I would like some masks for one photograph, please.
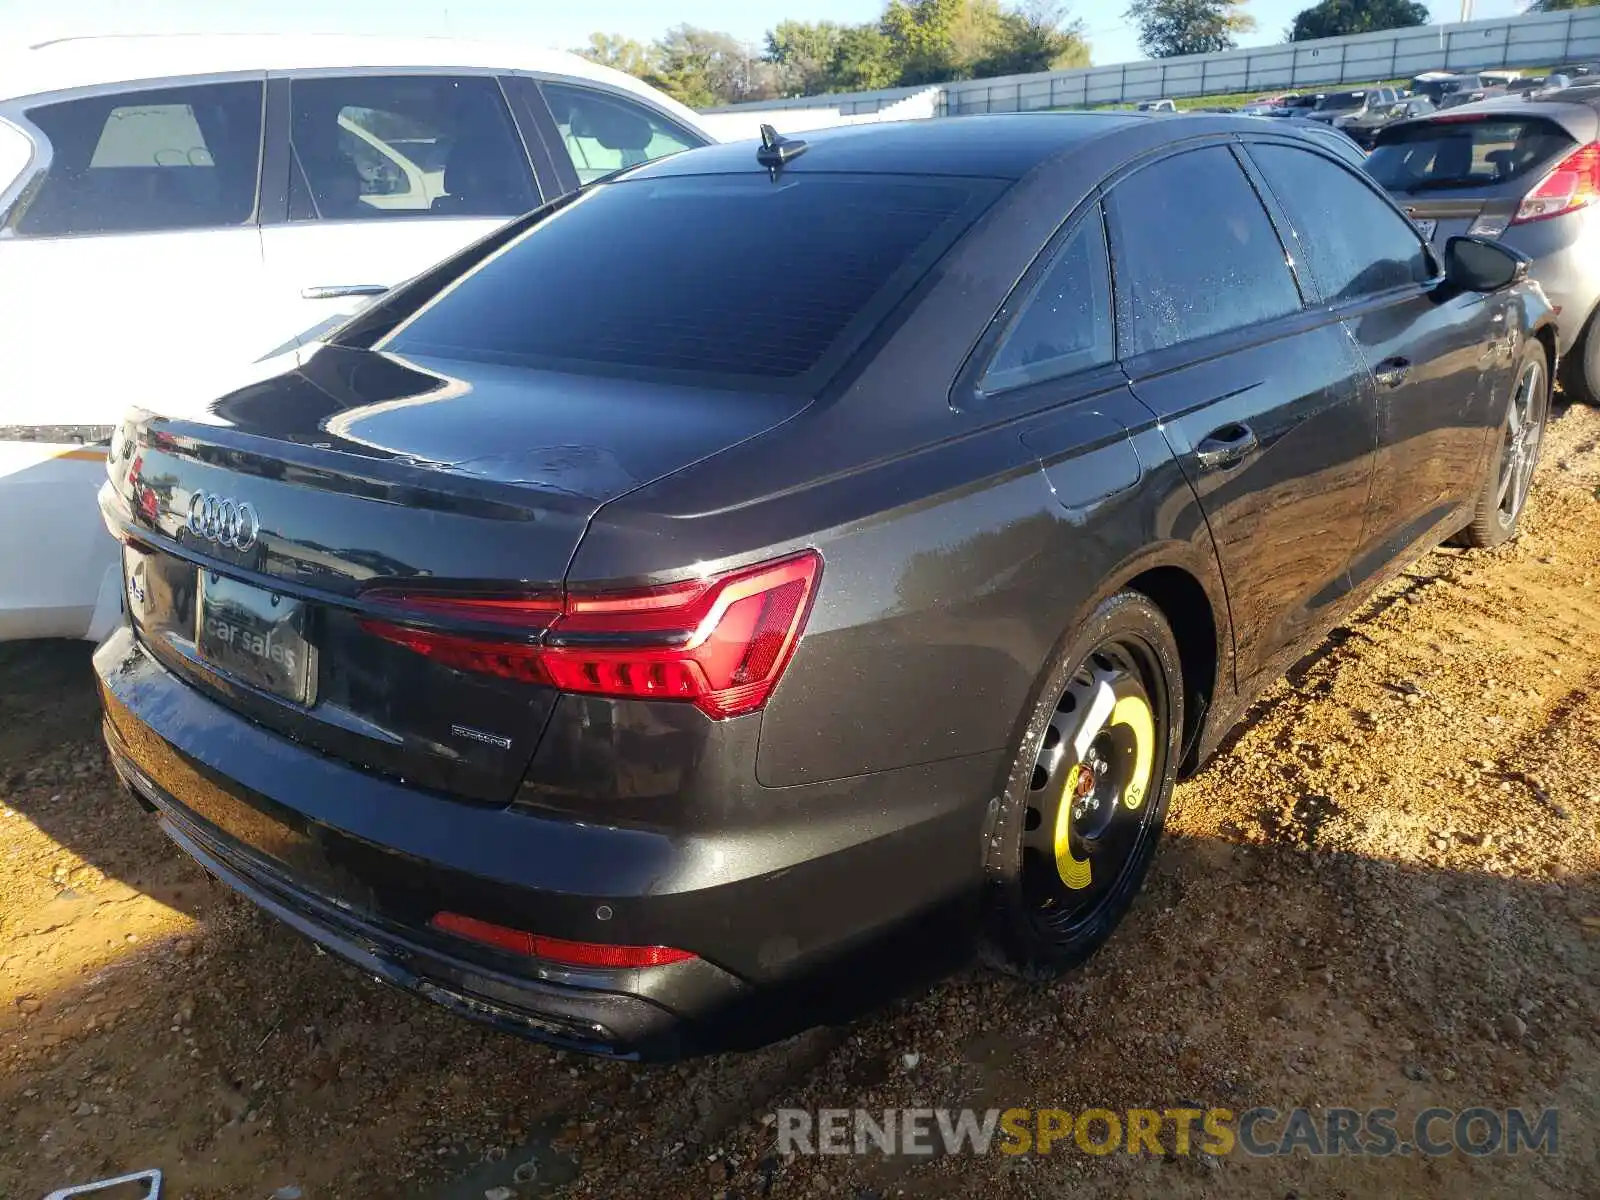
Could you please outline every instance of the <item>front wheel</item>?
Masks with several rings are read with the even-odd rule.
[[[1183,716],[1183,692],[1178,652],[1171,630],[1157,607],[1141,593],[1124,591],[1104,601],[1072,639],[1048,673],[1018,749],[991,836],[988,854],[991,880],[984,957],[1001,968],[1029,977],[1049,976],[1088,957],[1110,936],[1139,890],[1159,838],[1178,767]]]
[[[1506,413],[1477,498],[1473,520],[1459,538],[1464,545],[1476,548],[1494,548],[1515,537],[1518,522],[1528,497],[1541,450],[1549,412],[1550,392],[1547,355],[1541,343],[1530,340],[1520,359]]]

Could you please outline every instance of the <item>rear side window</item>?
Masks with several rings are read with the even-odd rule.
[[[1494,186],[1526,177],[1577,144],[1559,125],[1543,119],[1496,116],[1465,120],[1446,117],[1385,131],[1367,161],[1366,170],[1381,186],[1393,192]]]
[[[1299,310],[1301,301],[1280,241],[1249,179],[1227,148],[1209,147],[1159,161],[1118,183],[1107,199],[1117,309],[1119,352],[1126,357],[1267,321]]]
[[[618,170],[703,144],[702,140],[643,105],[612,95],[581,87],[548,83],[542,89],[581,185]]]
[[[291,163],[289,214],[291,221],[373,219],[428,216],[514,216],[537,205],[530,167],[497,81],[491,78],[412,75],[295,79],[291,86]]]
[[[7,226],[19,236],[60,236],[223,227],[248,223],[254,217],[261,148],[262,84],[229,83],[84,99],[30,109],[26,116],[48,138],[53,156],[41,185],[12,212]]]
[[[672,176],[602,185],[551,215],[437,296],[377,349],[560,369],[796,379],[840,354],[872,328],[987,206],[1004,185],[984,180],[791,173],[774,181],[764,175]]]
[[[1113,355],[1111,301],[1102,223],[1097,207],[1072,233],[1036,287],[1022,303],[1020,314],[1007,332],[980,386],[985,393],[995,393],[1109,362]]]
[[[1432,273],[1432,264],[1414,227],[1350,171],[1314,153],[1282,145],[1252,145],[1249,154],[1288,213],[1297,235],[1298,252],[1309,263],[1325,302],[1338,303],[1428,280]]]

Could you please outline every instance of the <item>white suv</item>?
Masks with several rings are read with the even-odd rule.
[[[438,39],[398,40],[356,37],[148,36],[69,39],[0,55],[0,503],[0,638],[103,636],[118,618],[121,596],[114,547],[100,524],[94,496],[105,475],[105,441],[130,404],[161,411],[190,410],[243,382],[283,370],[360,305],[518,215],[615,169],[712,141],[690,110],[627,76],[564,53]]]

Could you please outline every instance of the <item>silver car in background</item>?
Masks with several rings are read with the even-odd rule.
[[[1531,275],[1540,283],[1558,313],[1563,385],[1570,396],[1600,403],[1600,335],[1594,332],[1600,283],[1600,84],[1566,89],[1551,99],[1498,98],[1392,124],[1380,131],[1365,168],[1393,196],[1439,249],[1455,235],[1468,234],[1495,238],[1533,258]]]

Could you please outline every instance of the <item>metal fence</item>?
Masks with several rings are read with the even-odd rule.
[[[1550,66],[1565,62],[1600,60],[1600,7],[1441,25],[1158,60],[944,84],[939,109],[941,114],[1026,111],[1130,103],[1146,100],[1243,93],[1265,93],[1410,77],[1428,70],[1468,71],[1494,67]],[[875,112],[918,91],[912,87],[872,92],[838,94],[760,102],[711,111],[741,111],[828,107],[846,115]]]

